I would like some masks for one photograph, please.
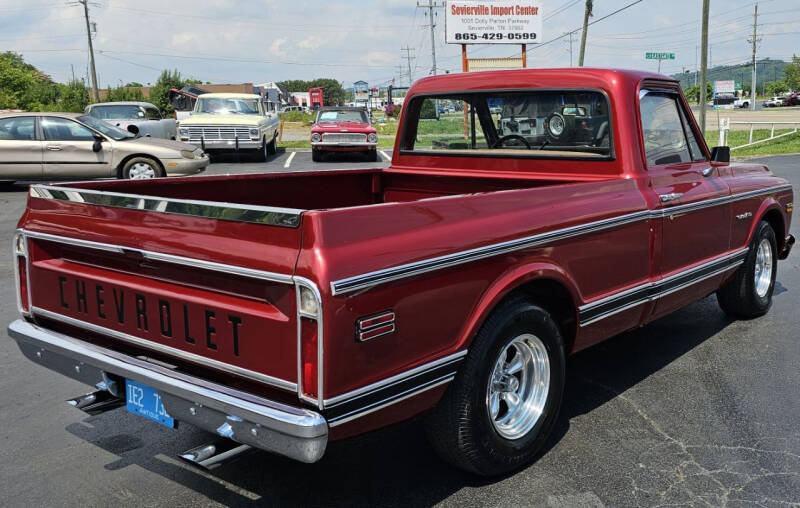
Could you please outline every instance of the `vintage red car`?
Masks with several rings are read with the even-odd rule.
[[[447,462],[481,475],[511,471],[535,459],[556,422],[564,389],[566,357],[624,331],[634,329],[715,292],[722,311],[735,318],[753,318],[769,312],[779,260],[787,257],[795,240],[789,233],[793,200],[792,186],[760,163],[731,163],[725,146],[709,151],[677,81],[643,72],[580,68],[524,70],[438,76],[419,80],[408,92],[390,168],[196,177],[184,179],[33,185],[13,243],[20,317],[8,329],[29,360],[95,387],[97,392],[73,399],[73,405],[94,413],[125,405],[129,411],[171,427],[182,420],[219,435],[228,446],[205,445],[183,454],[199,463],[217,462],[253,447],[307,462],[319,461],[328,443],[424,414],[429,441]],[[467,117],[434,119],[420,113],[444,102],[466,104]]]
[[[375,128],[371,125],[367,111],[363,108],[339,107],[325,107],[318,110],[315,122],[311,131],[312,158],[316,162],[322,161],[326,152],[364,152],[370,162],[378,161],[377,148],[378,137]]]

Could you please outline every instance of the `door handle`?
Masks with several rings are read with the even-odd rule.
[[[712,166],[702,170],[702,174],[704,177],[708,177],[712,175],[714,171],[715,168]]]
[[[63,149],[59,146],[51,145],[47,145],[47,150],[52,151],[60,151]]]
[[[683,193],[670,193],[666,194],[660,194],[659,196],[662,203],[665,203],[679,198],[683,196]]]

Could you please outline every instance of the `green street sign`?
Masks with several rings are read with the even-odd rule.
[[[646,52],[646,59],[669,60],[675,60],[675,53],[667,52]]]
[[[735,90],[742,90],[742,86],[741,82],[735,82]]]

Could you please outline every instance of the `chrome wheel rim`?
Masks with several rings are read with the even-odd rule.
[[[512,440],[524,437],[536,424],[542,415],[549,391],[550,383],[550,372],[549,357],[544,343],[533,334],[523,334],[512,339],[502,350],[496,360],[487,386],[486,399],[487,410],[494,429],[504,438]]]
[[[131,166],[129,173],[129,178],[134,180],[139,179],[151,179],[156,177],[156,173],[155,168],[151,165],[147,163],[143,162],[138,162]]]
[[[762,239],[758,247],[756,255],[754,275],[754,286],[757,295],[762,298],[766,296],[772,283],[773,257],[771,243],[766,239]]]

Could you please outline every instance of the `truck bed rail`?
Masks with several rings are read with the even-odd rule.
[[[222,202],[180,199],[93,190],[73,187],[42,185],[31,185],[29,195],[33,198],[56,200],[93,205],[140,210],[158,213],[174,214],[213,219],[294,228],[299,226],[301,213],[306,210],[288,208],[261,206]]]

